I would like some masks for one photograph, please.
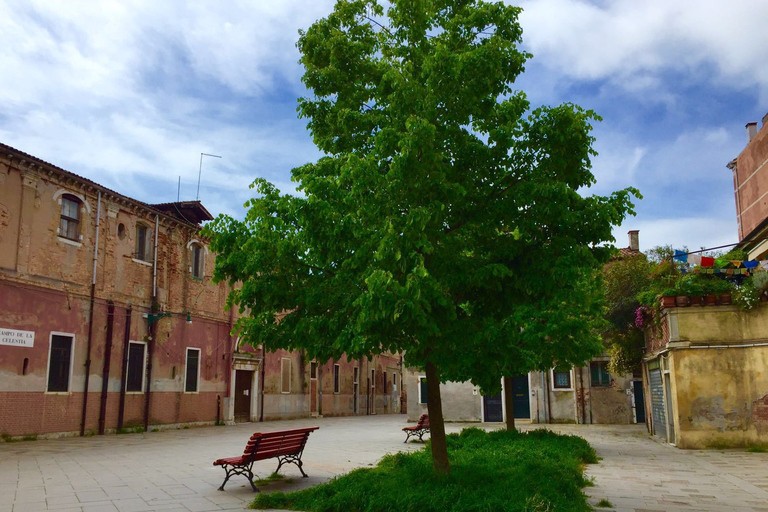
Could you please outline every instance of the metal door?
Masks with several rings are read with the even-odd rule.
[[[251,396],[250,396],[254,373],[254,371],[246,370],[236,370],[235,381],[234,419],[236,423],[250,422],[251,417]]]
[[[499,394],[489,396],[485,395],[483,396],[484,418],[484,422],[504,422],[502,399],[502,393],[497,393]]]
[[[514,417],[517,419],[531,419],[529,392],[529,385],[528,374],[524,375],[518,376],[512,378],[513,386],[513,405]]]
[[[653,430],[654,434],[666,437],[666,421],[663,384],[662,377],[660,369],[654,369],[649,371],[650,388],[651,398],[651,413]]]
[[[645,407],[644,394],[643,388],[642,381],[633,381],[634,394],[636,415],[636,419],[637,423],[646,423]]]

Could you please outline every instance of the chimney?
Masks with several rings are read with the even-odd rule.
[[[635,251],[639,251],[639,230],[628,230],[629,242],[629,249]]]
[[[752,141],[757,134],[757,123],[755,122],[751,122],[746,124],[747,134],[747,141],[748,143]]]

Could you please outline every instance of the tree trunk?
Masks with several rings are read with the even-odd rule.
[[[427,390],[427,401],[430,426],[430,435],[433,467],[436,472],[446,474],[450,472],[450,465],[448,456],[445,429],[443,418],[440,391],[440,382],[438,369],[431,363],[427,363],[426,368]]]
[[[514,413],[514,378],[506,376],[503,378],[504,386],[504,402],[506,406],[506,429],[509,431],[516,431]]]

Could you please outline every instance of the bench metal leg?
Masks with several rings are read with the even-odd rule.
[[[252,468],[253,462],[249,466],[243,466],[221,465],[225,469],[226,475],[224,481],[218,489],[220,491],[224,491],[225,485],[230,478],[235,475],[242,475],[246,477],[251,485],[253,492],[261,492],[255,485],[253,481],[254,476],[252,472]]]
[[[303,470],[303,463],[301,460],[301,454],[297,455],[282,456],[278,457],[279,463],[277,468],[274,472],[278,473],[283,464],[289,463],[293,463],[298,467],[304,478],[307,478],[308,476]]]

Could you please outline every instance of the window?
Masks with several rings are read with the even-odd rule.
[[[190,246],[191,254],[191,264],[190,271],[193,277],[200,279],[204,278],[204,248],[200,244],[194,243]]]
[[[72,352],[74,337],[69,335],[52,334],[51,337],[49,357],[48,379],[47,388],[47,392],[68,392],[72,365]]]
[[[129,342],[128,365],[127,369],[126,392],[142,392],[144,388],[146,361],[146,343],[140,342],[134,342]]]
[[[136,228],[136,259],[148,262],[153,260],[153,255],[152,230],[145,225],[139,223]]]
[[[79,241],[80,237],[80,217],[79,212],[81,203],[78,199],[70,195],[63,195],[61,198],[61,212],[59,232],[59,236],[75,241]]]
[[[607,361],[596,361],[590,363],[591,377],[591,387],[607,387],[611,386],[611,377],[607,370]]]
[[[196,348],[187,348],[186,357],[185,393],[195,393],[199,392],[199,382],[200,360],[200,356],[201,350]]]
[[[282,358],[281,363],[281,393],[290,393],[291,389],[291,358]]]
[[[572,389],[571,378],[571,373],[570,369],[565,370],[559,369],[552,369],[552,385],[555,390],[568,390]]]
[[[427,404],[428,402],[427,381],[426,377],[422,376],[419,379],[419,404]]]
[[[333,373],[333,379],[334,393],[338,394],[340,391],[340,365],[338,364],[334,364]]]

